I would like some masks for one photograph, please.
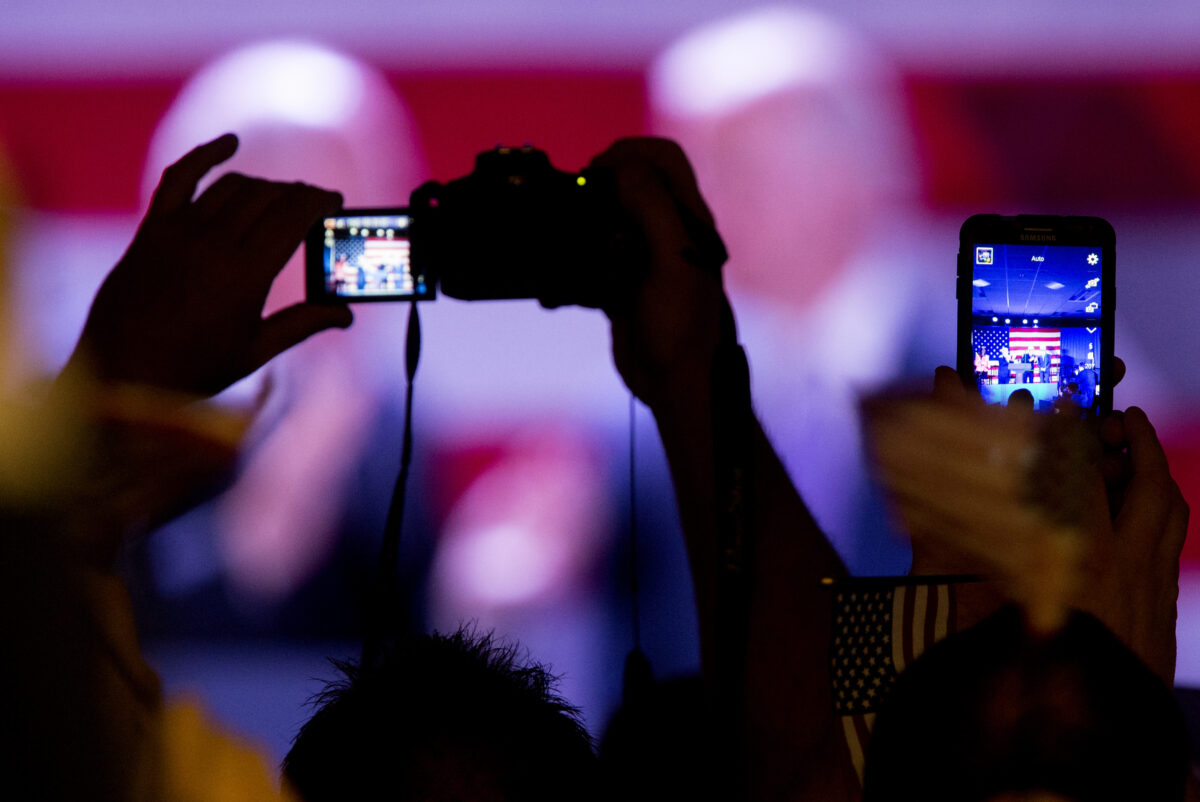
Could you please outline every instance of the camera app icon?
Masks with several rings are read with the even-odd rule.
[[[978,265],[993,265],[993,248],[989,246],[978,246],[975,250],[975,263]]]

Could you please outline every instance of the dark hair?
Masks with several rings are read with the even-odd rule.
[[[1034,405],[1034,397],[1029,389],[1021,388],[1010,394],[1008,405],[1019,408],[1023,406],[1032,409]]]
[[[312,700],[318,710],[299,732],[283,764],[284,776],[307,802],[369,798],[438,800],[488,798],[533,800],[587,797],[595,787],[595,760],[591,741],[577,710],[555,693],[555,678],[540,664],[521,660],[517,647],[463,628],[451,635],[435,634],[411,637],[387,646],[372,665],[333,661],[342,675]]]
[[[864,777],[864,802],[883,799],[986,800],[1004,791],[1050,791],[1074,800],[1182,800],[1189,766],[1188,740],[1182,714],[1166,685],[1094,617],[1076,612],[1058,635],[1040,640],[1025,633],[1020,611],[1008,606],[971,629],[935,644],[903,674],[881,710],[873,732]]]

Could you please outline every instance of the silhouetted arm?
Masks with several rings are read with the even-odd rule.
[[[722,715],[732,710],[740,721],[743,738],[730,741],[745,756],[742,780],[753,798],[853,799],[856,783],[833,709],[828,671],[831,597],[819,580],[845,575],[845,568],[809,513],[751,412],[747,379],[719,269],[722,258],[702,234],[714,225],[682,150],[665,140],[621,140],[594,162],[615,169],[621,198],[647,237],[651,260],[649,273],[626,304],[610,309],[615,364],[629,387],[654,413],[669,462],[686,541],[700,622],[702,663],[708,695]]]
[[[111,568],[117,547],[132,525],[165,513],[233,460],[239,425],[188,402],[221,390],[316,331],[352,322],[349,309],[299,304],[264,318],[262,309],[271,283],[317,218],[340,207],[339,195],[312,187],[226,175],[193,200],[203,174],[233,154],[238,140],[229,134],[195,149],[166,170],[133,243],[100,288],[74,354],[52,389],[41,412],[62,424],[62,471],[28,514],[0,509],[0,585],[7,615],[2,641],[9,651],[3,663],[21,668],[6,688],[21,699],[14,707],[13,730],[24,743],[19,758],[40,775],[40,798],[182,798],[181,793],[201,797],[281,799],[262,759],[205,722],[194,707],[163,705],[157,677],[141,656],[127,590]]]

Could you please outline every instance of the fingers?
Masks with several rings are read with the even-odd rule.
[[[689,162],[679,145],[668,140],[655,138],[634,138],[620,140],[592,161],[592,166],[609,169],[616,174],[618,195],[624,208],[631,212],[648,236],[654,258],[684,256],[692,264],[718,271],[727,258],[726,249],[715,229],[713,216],[701,194]]]
[[[1169,470],[1165,454],[1154,428],[1143,410],[1135,406],[1128,409],[1124,415],[1124,431],[1128,444],[1129,454],[1135,474],[1155,478],[1164,477],[1169,478]]]
[[[238,194],[246,191],[255,180],[239,173],[227,173],[219,178],[200,195],[192,205],[192,215],[195,222],[204,224],[211,221],[236,198]]]
[[[681,252],[690,245],[690,240],[677,211],[676,204],[661,176],[649,162],[629,162],[616,171],[617,190],[623,207],[630,212],[641,229],[646,233],[652,257],[656,262],[673,263]]]
[[[1112,359],[1112,367],[1113,373],[1112,386],[1115,388],[1122,380],[1126,374],[1126,366],[1124,362],[1121,358],[1114,356]]]
[[[226,134],[194,149],[165,169],[151,201],[147,216],[159,216],[180,210],[190,203],[200,179],[215,166],[229,159],[237,151],[238,139],[234,134]]]
[[[963,385],[961,378],[955,370],[947,366],[940,366],[935,369],[933,393],[933,398],[939,402],[960,403],[967,397],[966,389]]]
[[[1177,561],[1185,543],[1190,515],[1190,508],[1177,484],[1172,482],[1171,502],[1163,544],[1167,554],[1172,556]]]
[[[341,195],[299,183],[287,184],[230,173],[221,177],[192,203],[191,223],[207,226],[211,236],[236,246],[246,245],[258,252],[254,254],[264,266],[264,274],[272,277],[295,249],[309,227],[319,215],[332,212],[341,207]],[[230,158],[239,145],[236,136],[228,134],[196,148],[165,170],[148,214],[159,216],[184,209],[191,201],[199,181],[212,167]]]
[[[311,186],[275,182],[233,174],[223,176],[193,201],[198,183],[209,169],[233,155],[239,141],[229,134],[196,148],[165,171],[146,218],[129,250],[101,288],[84,329],[82,352],[94,355],[104,378],[139,382],[206,396],[225,388],[280,353],[324,328],[349,326],[353,318],[348,308],[298,305],[263,320],[263,307],[273,281],[319,215],[340,208],[341,196]]]
[[[1120,449],[1125,447],[1124,420],[1124,412],[1115,409],[1100,422],[1099,434],[1102,444],[1107,448]]]
[[[614,167],[633,161],[640,161],[652,164],[660,171],[666,184],[672,193],[691,213],[710,226],[714,225],[714,218],[701,194],[693,171],[682,149],[671,140],[649,137],[620,139],[591,162],[593,166]]]
[[[1024,489],[1023,478],[1035,453],[1032,427],[1025,421],[1003,416],[955,410],[924,402],[893,402],[882,405],[868,416],[876,461],[884,472],[889,485],[911,481],[926,487],[930,495],[967,496],[978,499],[1021,502]],[[947,492],[953,486],[957,492]]]
[[[226,237],[230,243],[238,243],[254,232],[252,228],[267,208],[280,198],[284,196],[289,185],[265,180],[234,176],[241,179],[240,186],[236,186],[229,199],[216,209],[210,222],[210,228],[214,236]]]
[[[1100,421],[1099,436],[1102,447],[1102,454],[1100,464],[1101,473],[1108,492],[1110,511],[1118,509],[1131,473],[1129,456],[1125,451],[1124,412],[1115,410]]]
[[[1131,406],[1125,413],[1124,420],[1131,474],[1116,522],[1116,528],[1128,539],[1145,543],[1155,543],[1164,536],[1164,528],[1173,510],[1178,489],[1170,474],[1165,454],[1152,425],[1142,410]]]
[[[194,223],[208,222],[211,229],[233,242],[239,242],[253,236],[256,241],[265,234],[268,238],[281,238],[286,234],[298,233],[294,240],[298,242],[311,224],[321,213],[334,211],[341,207],[342,195],[299,182],[287,183],[248,177],[234,172],[221,177],[198,198],[193,206]]]
[[[647,299],[671,299],[678,314],[672,314],[669,307],[663,307],[662,314],[651,321],[642,320],[637,340],[660,341],[647,326],[658,328],[684,326],[685,322],[675,318],[694,314],[693,293],[700,272],[687,256],[696,249],[675,201],[660,171],[650,161],[635,159],[613,164],[618,200],[644,237],[647,250],[649,272],[627,296],[610,300],[603,309],[612,321],[628,320],[632,324]],[[623,336],[614,331],[614,348]]]
[[[263,281],[271,281],[301,242],[311,225],[323,214],[331,214],[342,206],[342,198],[340,194],[301,183],[280,183],[231,173],[221,177],[198,198],[193,206],[194,222],[204,227],[207,236],[217,239],[226,247],[236,250],[238,260],[248,266],[248,273]]]
[[[348,306],[328,306],[300,303],[280,310],[263,321],[258,337],[251,347],[250,356],[252,363],[247,372],[252,372],[279,354],[317,333],[330,328],[347,328],[353,321],[353,315]]]
[[[300,183],[274,185],[277,189],[268,203],[262,204],[256,219],[246,222],[246,230],[242,237],[242,244],[251,263],[262,266],[262,275],[273,278],[300,244],[309,228],[322,216],[331,215],[341,208],[343,200],[339,193]]]

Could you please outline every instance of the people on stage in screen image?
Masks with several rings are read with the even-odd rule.
[[[347,257],[343,253],[336,258],[333,268],[330,272],[330,289],[336,294],[341,294],[352,279],[352,269],[349,264]]]
[[[1086,409],[1091,407],[1094,403],[1098,386],[1097,372],[1093,361],[1089,360],[1078,370],[1077,379],[1081,397],[1081,406]]]
[[[1000,353],[999,359],[997,361],[997,367],[996,384],[1005,385],[1010,383],[1011,376],[1010,369],[1010,356],[1007,347],[1002,347]],[[981,383],[981,391],[983,386]]]
[[[1077,407],[1084,407],[1084,398],[1080,391],[1078,382],[1071,381],[1066,384],[1061,392],[1060,397],[1064,399]]]
[[[979,383],[980,392],[988,403],[1005,404],[1018,385],[1033,395],[1035,409],[1043,412],[1059,409],[1068,382],[1077,382],[1083,415],[1095,415],[1101,406],[1095,402],[1102,390],[1098,359],[1102,302],[1098,258],[1089,248],[1070,246],[1042,247],[1011,245],[998,252],[996,263],[976,263],[975,289],[972,296],[972,347],[977,355],[982,351],[989,363],[989,377]]]
[[[973,331],[977,385],[981,395],[990,403],[1004,404],[1018,386],[1028,389],[1035,398],[1035,407],[1042,411],[1058,408],[1063,397],[1074,397],[1084,411],[1094,408],[1100,390],[1098,372],[1095,361],[1095,343],[1086,339],[1095,334],[1074,326],[1029,328],[978,325]],[[1068,385],[1074,383],[1077,389],[1068,392]]]
[[[990,360],[987,355],[985,350],[977,349],[974,356],[974,366],[977,386],[981,386],[988,380],[990,372]]]

